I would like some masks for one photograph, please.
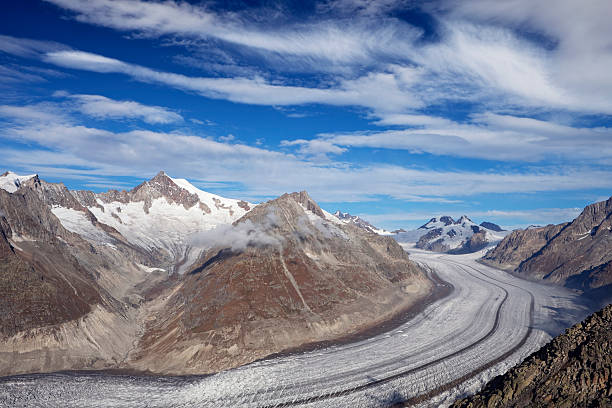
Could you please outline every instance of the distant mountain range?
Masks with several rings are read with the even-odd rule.
[[[348,213],[344,213],[338,210],[333,215],[343,222],[345,223],[354,225],[360,228],[370,232],[376,233],[380,235],[391,235],[394,233],[376,227],[367,221],[357,216],[352,215]]]
[[[452,253],[457,254],[475,252],[502,240],[505,235],[509,233],[494,223],[488,222],[483,222],[478,226],[465,215],[456,220],[449,216],[434,217],[425,224],[415,230],[396,233],[395,238],[402,243],[415,243],[417,248],[438,252]]]
[[[36,175],[22,176],[9,172],[0,175],[0,375],[76,369],[120,368],[168,374],[209,373],[241,365],[303,344],[333,339],[373,326],[416,304],[429,295],[434,285],[393,238],[379,235],[325,212],[304,192],[287,194],[258,206],[245,201],[225,198],[199,190],[184,179],[174,179],[162,172],[129,191],[110,190],[104,193],[67,189],[63,184],[47,183]]]
[[[509,233],[496,224],[486,221],[478,225],[473,222],[465,215],[456,221],[450,216],[434,217],[417,229],[408,231],[401,229],[390,232],[376,227],[369,222],[359,217],[337,210],[333,215],[343,222],[354,225],[369,232],[384,235],[390,235],[402,244],[409,243],[414,243],[417,248],[438,252],[457,254],[476,252],[488,246],[498,243]]]

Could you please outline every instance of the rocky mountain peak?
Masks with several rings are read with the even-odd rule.
[[[607,200],[586,206],[580,215],[570,223],[518,230],[509,235],[492,251],[485,256],[482,261],[496,267],[513,271],[533,279],[540,279],[552,283],[564,285],[573,289],[585,290],[604,298],[610,298],[610,287],[612,287],[612,253],[611,249],[612,227],[612,197]]]
[[[450,225],[455,224],[455,222],[453,218],[449,216],[441,216],[439,217],[434,217],[430,219],[427,223],[419,227],[419,229],[427,229],[438,228],[442,226],[446,226]]]
[[[340,220],[347,224],[352,224],[360,228],[370,232],[377,233],[385,235],[389,233],[384,230],[380,229],[376,227],[369,222],[365,220],[358,216],[352,215],[349,213],[344,213],[338,210],[333,215]]]
[[[164,171],[160,171],[156,176],[149,180],[142,183],[129,191],[124,191],[110,190],[105,193],[98,194],[98,196],[103,202],[108,203],[115,201],[121,203],[140,202],[144,202],[144,208],[147,213],[151,206],[154,199],[164,197],[170,203],[176,203],[184,206],[185,209],[189,209],[199,202],[197,194],[191,193],[187,190],[177,185]]]
[[[319,206],[309,195],[306,191],[300,191],[299,193],[295,192],[288,194],[284,194],[281,198],[285,197],[285,196],[289,197],[294,200],[301,205],[307,210],[325,219],[325,215],[322,210]]]
[[[442,216],[438,219],[446,225],[449,225],[454,223],[454,221],[452,217],[448,216]]]
[[[457,224],[468,223],[473,223],[471,219],[467,216],[466,215],[462,215],[455,223]]]

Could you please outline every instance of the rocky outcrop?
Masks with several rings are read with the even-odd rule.
[[[480,224],[481,227],[488,229],[492,231],[501,232],[506,230],[503,229],[498,225],[494,223],[488,222],[485,221]]]
[[[566,286],[576,289],[589,290],[607,288],[612,290],[612,276],[610,264],[612,260],[612,197],[606,201],[600,202],[587,206],[579,216],[570,223],[517,231],[505,238],[496,249],[487,254],[481,261],[490,265],[512,271],[523,276]]]
[[[355,226],[328,220],[322,210],[305,192],[288,194],[256,207],[222,234],[231,236],[236,233],[247,240],[242,244],[211,247],[202,263],[174,287],[166,289],[164,304],[158,306],[158,317],[151,320],[131,365],[164,373],[206,373],[237,366],[284,350],[296,348],[308,343],[329,340],[372,326],[413,305],[427,295],[432,287],[427,278],[393,239],[369,233]]]
[[[481,250],[489,245],[489,241],[487,240],[487,236],[485,230],[479,230],[470,237],[458,248],[448,251],[448,253],[453,254],[464,254],[476,252]]]
[[[509,407],[612,407],[612,304],[599,311],[556,338],[504,375],[497,377],[487,384],[483,390],[474,396],[455,402],[452,408]]]

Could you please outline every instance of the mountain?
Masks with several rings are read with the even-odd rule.
[[[47,183],[35,175],[25,177],[6,172],[0,179],[0,213],[0,307],[0,375],[78,369],[122,368],[173,374],[211,373],[309,343],[342,337],[380,322],[426,298],[433,286],[423,271],[410,261],[407,255],[393,239],[373,234],[324,212],[306,193],[292,193],[259,205],[202,192],[183,179],[173,179],[162,172],[131,190],[101,193],[68,190],[62,183]]]
[[[0,375],[28,372],[50,371],[86,367],[101,368],[122,360],[129,349],[136,331],[131,322],[133,313],[124,300],[133,294],[130,287],[148,277],[134,264],[146,257],[118,241],[115,248],[103,245],[93,245],[79,235],[67,230],[52,212],[48,201],[60,198],[65,191],[60,185],[47,191],[38,177],[31,177],[12,193],[0,188],[0,304]]]
[[[201,265],[195,268],[176,286],[166,289],[162,311],[146,328],[140,353],[134,357],[133,366],[166,373],[187,372],[195,373],[212,372],[247,363],[265,356],[312,342],[328,340],[372,326],[413,305],[429,293],[431,284],[423,273],[392,238],[373,234],[351,224],[347,224],[324,212],[305,192],[285,195],[256,207],[228,228],[223,228],[218,234],[242,237],[224,242],[217,241],[209,234],[202,234],[201,240],[213,243]],[[175,319],[162,318],[169,315],[180,317]]]
[[[493,243],[499,242],[508,233],[497,225],[489,222],[484,222],[478,225],[471,221],[468,217],[464,215],[460,219],[456,221],[450,216],[445,216],[435,217],[431,219],[425,224],[415,230],[396,234],[395,239],[402,243],[415,242],[417,248],[438,252],[452,253],[457,254],[475,252],[480,250]]]
[[[557,225],[515,231],[506,237],[496,248],[485,255],[481,261],[489,265],[510,271],[527,278],[541,280],[585,291],[597,290],[599,293],[610,296],[612,285],[612,198],[587,206],[578,217],[571,222]]]
[[[214,228],[219,225],[230,223],[238,219],[253,207],[253,204],[240,200],[229,199],[199,190],[184,179],[172,179],[163,172],[159,172],[154,178],[141,184],[129,191],[111,190],[105,193],[95,194],[88,191],[78,191],[72,192],[76,199],[93,214],[98,221],[115,229],[132,244],[146,251],[161,252],[167,261],[161,267],[165,269],[174,269],[183,274],[197,259],[202,252],[190,244],[189,237],[195,232]],[[56,207],[52,211],[67,227],[77,230],[84,225],[79,219],[81,215],[63,207]],[[90,240],[99,240],[105,238],[89,236]]]
[[[358,216],[354,216],[348,213],[344,213],[338,210],[333,215],[341,221],[345,223],[349,223],[354,225],[367,231],[375,233],[382,235],[391,235],[392,233],[385,230],[377,228],[367,221],[362,219]]]
[[[494,378],[478,394],[454,403],[452,408],[522,407],[612,407],[612,394],[610,390],[612,359],[612,305],[608,305],[600,311],[590,316],[582,322],[567,330],[505,374]]]

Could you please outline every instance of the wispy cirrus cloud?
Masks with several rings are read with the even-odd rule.
[[[252,18],[253,10],[248,13],[215,11],[210,8],[179,1],[153,2],[135,0],[99,0],[86,2],[75,0],[46,0],[68,11],[79,21],[152,37],[184,38],[197,47],[198,40],[208,48],[211,39],[233,44],[244,50],[260,53],[280,70],[294,71],[299,66],[305,70],[338,72],[339,66],[350,67],[345,73],[348,79],[353,79],[366,68],[371,74],[387,70],[390,65],[418,68],[420,72],[419,84],[405,89],[403,95],[407,98],[418,92],[424,105],[445,100],[467,99],[478,102],[530,106],[586,112],[612,113],[612,103],[608,98],[610,86],[607,74],[612,68],[612,53],[610,45],[605,38],[610,38],[604,15],[611,11],[608,3],[602,1],[592,5],[584,13],[574,14],[575,6],[571,0],[558,1],[559,7],[530,6],[523,0],[497,5],[477,0],[464,2],[446,1],[423,5],[437,22],[439,40],[423,42],[423,30],[389,15],[400,6],[414,8],[418,6],[399,1],[370,2],[352,1],[330,1],[317,4],[318,16],[297,24],[281,12],[266,13],[272,17]],[[547,47],[517,33],[516,29],[528,24],[531,31],[549,36],[558,45]],[[581,79],[584,71],[593,73],[586,82]],[[391,102],[386,111],[397,110],[398,104]],[[237,98],[231,99],[247,103],[250,98]],[[415,107],[410,103],[399,108]],[[311,103],[297,100],[290,103]]]
[[[279,55],[291,55],[325,60],[343,63],[370,60],[382,50],[397,49],[397,43],[408,38],[417,36],[420,30],[393,19],[387,19],[386,24],[368,28],[369,22],[352,18],[343,19],[341,24],[334,20],[316,20],[305,23],[287,23],[281,20],[273,27],[261,24],[253,19],[235,12],[215,12],[205,6],[197,6],[181,1],[150,2],[127,0],[99,0],[86,2],[75,0],[45,0],[74,13],[78,21],[104,26],[123,31],[134,31],[149,37],[174,36],[195,39],[214,39],[267,53]],[[278,13],[268,13],[274,15],[278,17]]]
[[[411,68],[394,66],[385,72],[371,73],[355,79],[341,80],[334,87],[316,88],[273,84],[262,78],[228,78],[194,77],[168,72],[159,71],[92,53],[71,50],[46,53],[43,57],[44,61],[63,67],[105,73],[121,73],[143,82],[158,83],[188,91],[197,92],[207,97],[225,99],[235,102],[262,105],[296,105],[317,103],[343,106],[352,105],[368,107],[374,109],[399,109],[419,107],[422,103],[417,99],[405,94],[402,88],[410,82],[418,80],[418,73]],[[384,98],[380,95],[384,92]]]
[[[179,114],[165,107],[145,105],[134,101],[122,101],[116,100],[99,95],[74,94],[58,91],[53,96],[69,99],[74,102],[74,108],[82,113],[95,118],[102,119],[139,119],[150,124],[167,124],[183,121],[183,117]]]

